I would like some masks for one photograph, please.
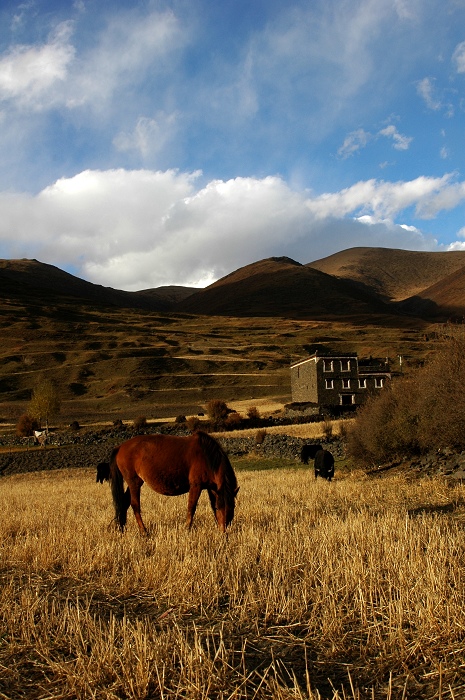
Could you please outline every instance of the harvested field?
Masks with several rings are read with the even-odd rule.
[[[465,488],[460,482],[450,488],[443,479],[419,479],[409,482],[401,477],[372,480],[360,474],[343,474],[331,484],[314,480],[309,472],[291,467],[260,472],[260,462],[233,461],[241,488],[234,523],[226,538],[215,529],[207,497],[202,496],[191,533],[184,531],[185,497],[168,499],[143,488],[142,505],[151,537],[140,538],[132,517],[123,536],[108,528],[113,516],[109,487],[95,483],[95,470],[77,469],[3,477],[1,495],[0,696],[10,700],[58,698],[184,698],[299,699],[465,698],[465,573]]]

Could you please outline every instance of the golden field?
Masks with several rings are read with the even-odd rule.
[[[186,497],[167,498],[142,488],[142,509],[151,536],[140,537],[131,512],[126,533],[118,535],[110,525],[113,515],[109,486],[96,484],[93,470],[71,470],[17,475],[1,479],[0,508],[1,593],[0,598],[0,699],[102,698],[257,699],[450,698],[465,698],[465,486],[450,486],[442,479],[407,480],[404,476],[370,480],[362,472],[337,471],[333,484],[314,479],[311,472],[290,462],[264,472],[258,459],[233,461],[240,485],[235,521],[226,537],[216,530],[206,495],[202,495],[191,533],[184,529]]]

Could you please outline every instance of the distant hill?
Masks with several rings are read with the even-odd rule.
[[[170,307],[180,302],[197,291],[197,288],[173,285],[168,286],[162,286],[157,288],[142,290],[136,294],[148,298],[152,298],[156,300],[162,300],[170,305]]]
[[[182,287],[165,287],[137,292],[129,292],[102,286],[85,281],[54,266],[31,259],[0,260],[0,294],[3,300],[13,297],[32,301],[37,305],[40,301],[57,303],[60,298],[73,298],[88,301],[97,304],[107,304],[124,308],[136,308],[154,311],[167,311],[176,303],[192,293],[193,289]]]
[[[287,258],[269,258],[241,268],[214,283],[205,289],[196,292],[177,305],[177,309],[187,313],[229,316],[270,316],[315,319],[391,313],[390,309],[376,293],[369,289],[362,289],[350,280],[342,280]]]
[[[465,266],[465,251],[437,252],[422,252],[383,248],[355,247],[307,264],[307,266],[339,278],[351,280],[371,289],[380,295],[386,300],[399,301],[418,295],[424,297],[425,290],[441,282]],[[465,305],[465,293],[460,304]],[[441,299],[438,295],[437,302],[441,306]]]
[[[465,267],[461,267],[429,287],[421,291],[415,296],[403,302],[403,309],[417,315],[420,309],[432,318],[438,314],[443,317],[454,318],[461,321],[465,316]]]
[[[74,299],[94,304],[149,311],[186,313],[205,316],[258,317],[270,316],[320,320],[325,319],[367,317],[381,314],[387,318],[408,315],[435,321],[465,315],[465,251],[443,252],[422,252],[394,249],[361,247],[349,249],[304,265],[286,257],[271,257],[242,267],[203,289],[178,286],[167,286],[133,292],[129,292],[90,283],[48,264],[33,260],[0,260],[0,294],[3,300],[18,299],[24,304],[59,304],[62,299],[68,304]]]

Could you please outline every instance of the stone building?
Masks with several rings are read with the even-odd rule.
[[[354,408],[362,404],[370,393],[379,391],[391,377],[388,361],[370,360],[359,360],[357,353],[343,354],[320,354],[316,353],[307,358],[296,362],[291,365],[291,387],[293,403],[305,403],[312,404],[320,410],[336,408],[344,410],[350,407]]]

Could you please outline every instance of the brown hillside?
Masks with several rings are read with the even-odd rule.
[[[441,311],[441,316],[457,317],[461,318],[465,316],[465,266],[463,266],[435,284],[422,291],[415,297],[406,301],[405,306],[407,310],[415,313],[421,304],[428,303],[435,304]]]
[[[185,312],[197,314],[245,317],[254,317],[268,316],[309,319],[363,316],[377,314],[390,314],[390,309],[370,290],[362,290],[350,280],[341,280],[307,266],[301,265],[287,258],[269,258],[244,267],[214,283],[204,290],[196,292],[178,305],[177,309]]]
[[[153,298],[157,300],[164,300],[171,306],[182,301],[193,293],[197,291],[197,289],[192,287],[188,287],[173,285],[168,286],[162,286],[157,288],[138,291],[136,295],[142,295],[145,297]]]
[[[175,302],[187,295],[176,291],[169,287],[158,290],[145,290],[141,292],[128,292],[90,283],[51,265],[33,259],[9,260],[2,259],[0,263],[0,293],[3,299],[14,297],[28,298],[37,303],[41,300],[47,303],[59,297],[65,297],[86,300],[93,303],[113,305],[124,308],[137,308],[155,311],[168,311]],[[182,290],[187,288],[178,288]]]
[[[291,401],[289,364],[319,347],[341,352],[356,351],[362,356],[404,358],[404,367],[413,366],[431,351],[434,341],[427,322],[403,315],[393,316],[386,313],[386,307],[372,294],[363,293],[349,280],[339,280],[289,260],[280,258],[262,261],[242,269],[184,301],[186,306],[197,297],[197,315],[171,311],[154,311],[132,306],[140,293],[130,293],[92,285],[54,267],[30,260],[0,262],[0,326],[3,340],[0,349],[0,422],[13,422],[27,409],[32,390],[43,377],[56,382],[62,401],[61,422],[125,418],[191,415],[203,412],[209,399],[220,399],[230,403],[242,401],[261,406],[262,402],[283,404]],[[208,296],[222,307],[221,315],[206,316]],[[145,290],[148,297],[159,290]],[[226,301],[232,315],[226,317]],[[262,318],[243,318],[256,315]]]
[[[337,277],[354,281],[367,286],[385,298],[394,301],[399,301],[421,294],[426,290],[454,273],[465,265],[465,251],[437,252],[421,252],[396,249],[358,247],[346,250],[308,264],[307,266]],[[441,303],[439,297],[436,303]]]

